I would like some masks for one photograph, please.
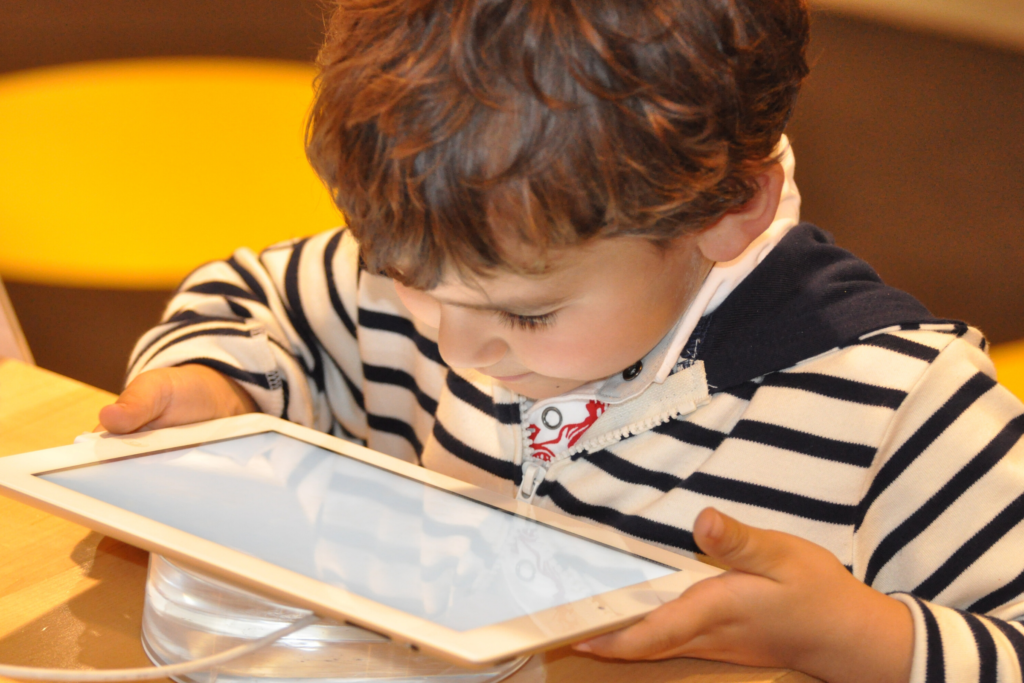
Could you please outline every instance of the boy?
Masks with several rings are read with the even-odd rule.
[[[113,433],[182,423],[260,409],[682,552],[701,552],[735,570],[701,583],[634,626],[578,645],[598,655],[629,658],[692,656],[799,669],[829,681],[1021,680],[1024,650],[1024,555],[1023,406],[994,382],[981,335],[961,324],[935,320],[911,297],[883,286],[872,271],[811,226],[800,225],[791,151],[781,135],[806,68],[807,15],[801,0],[376,0],[345,0],[331,21],[309,132],[309,156],[347,217],[348,229],[270,248],[258,257],[246,250],[190,274],[168,309],[166,321],[142,339],[133,355],[128,388],[100,420]]]

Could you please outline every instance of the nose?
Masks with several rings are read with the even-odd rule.
[[[494,365],[503,358],[508,350],[507,344],[486,321],[482,320],[479,312],[456,307],[442,306],[438,331],[438,344],[440,353],[443,359],[449,366],[457,368],[481,368]]]

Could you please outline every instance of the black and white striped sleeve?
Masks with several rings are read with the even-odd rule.
[[[981,349],[985,343],[971,331],[938,352],[895,416],[876,458],[873,475],[859,505],[855,543],[854,574],[878,590],[891,594],[909,607],[915,620],[915,650],[911,679],[914,683],[1022,681],[1024,674],[1024,514],[1024,405],[995,381],[994,367]]]
[[[356,320],[359,267],[358,246],[344,229],[269,247],[258,256],[248,249],[239,249],[229,259],[203,265],[186,278],[167,307],[161,324],[142,336],[130,358],[128,381],[146,370],[192,363],[206,365],[236,380],[251,395],[263,412],[340,436],[365,438],[366,418],[363,406],[363,371],[358,348]]]

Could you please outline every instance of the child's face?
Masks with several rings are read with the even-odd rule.
[[[641,237],[627,236],[601,239],[586,245],[561,249],[548,256],[549,271],[541,276],[526,276],[503,272],[468,282],[448,279],[429,291],[414,290],[396,283],[397,292],[411,313],[424,324],[436,329],[441,357],[453,368],[471,368],[494,378],[509,389],[533,399],[551,398],[593,381],[617,374],[643,357],[671,329],[695,295],[712,264],[697,247],[695,238],[683,236],[661,251]]]

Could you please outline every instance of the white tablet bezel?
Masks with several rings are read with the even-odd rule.
[[[682,593],[689,585],[722,571],[691,558],[496,493],[304,427],[263,414],[252,414],[123,436],[106,435],[82,439],[71,445],[0,458],[0,492],[147,550],[155,552],[274,599],[311,610],[320,615],[345,620],[462,665],[486,665],[524,654],[541,651],[626,625]],[[36,475],[66,468],[262,433],[277,432],[417,481],[680,570],[667,576],[500,623],[459,632],[360,596],[60,486]]]

